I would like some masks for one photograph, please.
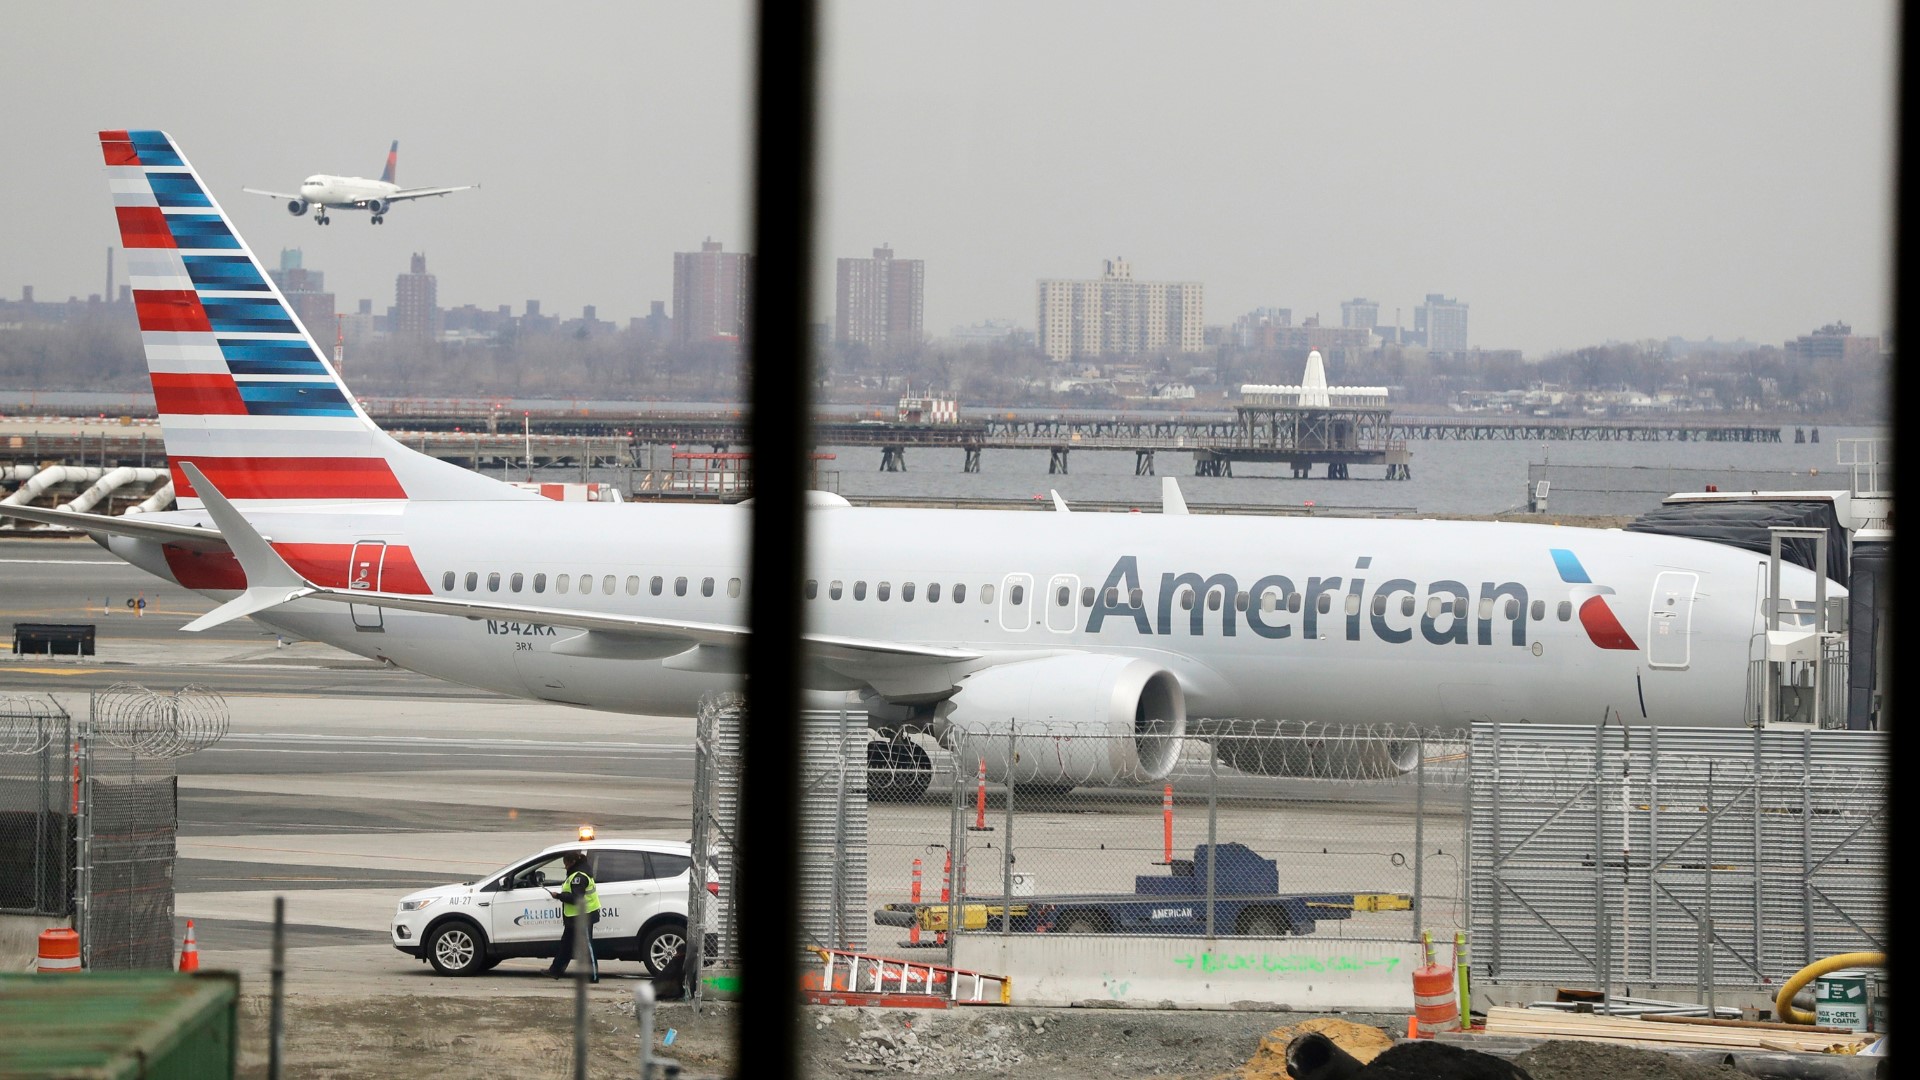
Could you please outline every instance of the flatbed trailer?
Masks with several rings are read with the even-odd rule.
[[[889,903],[875,912],[876,923],[939,932],[953,931],[956,920],[961,930],[1024,933],[1101,933],[1200,936],[1208,932],[1206,882],[1209,845],[1197,845],[1193,860],[1175,860],[1167,875],[1137,875],[1133,894],[1068,894],[1012,898],[968,896],[951,903]],[[1349,919],[1357,913],[1412,910],[1412,898],[1404,894],[1343,892],[1282,894],[1278,890],[1277,864],[1239,843],[1217,844],[1211,931],[1217,935],[1273,937],[1312,934],[1320,921]]]

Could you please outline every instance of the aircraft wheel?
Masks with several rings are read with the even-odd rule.
[[[919,800],[931,785],[932,763],[925,750],[909,739],[873,740],[868,743],[868,800],[875,802],[910,802]]]

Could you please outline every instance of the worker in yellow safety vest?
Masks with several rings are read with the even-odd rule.
[[[597,983],[597,959],[593,956],[592,925],[599,920],[600,902],[597,891],[597,884],[591,874],[586,851],[568,852],[563,863],[566,874],[561,890],[551,894],[561,901],[564,928],[552,964],[546,973],[553,978],[563,977],[576,949],[576,926],[581,923],[579,916],[584,907],[585,919],[586,951],[590,981]]]

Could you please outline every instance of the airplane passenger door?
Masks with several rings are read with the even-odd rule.
[[[1079,578],[1075,575],[1054,575],[1049,583],[1046,595],[1042,600],[1046,607],[1045,621],[1049,630],[1061,633],[1073,631],[1077,626],[1077,595],[1079,588]]]
[[[1686,669],[1690,663],[1691,615],[1699,578],[1694,572],[1661,572],[1655,579],[1650,608],[1648,632],[1648,663],[1650,667],[1662,669]]]
[[[363,541],[355,544],[351,553],[347,576],[349,590],[379,591],[382,571],[387,544],[379,541]],[[349,604],[354,627],[358,631],[383,632],[382,609],[374,606]]]
[[[1025,631],[1032,625],[1033,619],[1031,614],[1033,577],[1026,574],[1010,574],[1003,579],[1001,599],[1001,617],[1003,628],[1010,631]]]

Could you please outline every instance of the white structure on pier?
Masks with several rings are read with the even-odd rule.
[[[1241,404],[1313,408],[1383,407],[1386,403],[1389,389],[1383,387],[1328,387],[1322,356],[1318,350],[1312,350],[1308,356],[1302,381],[1300,385],[1245,384],[1240,388]]]

